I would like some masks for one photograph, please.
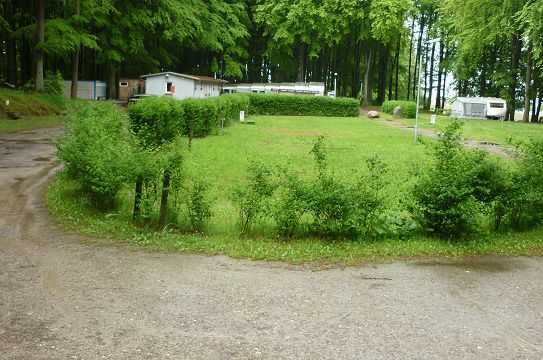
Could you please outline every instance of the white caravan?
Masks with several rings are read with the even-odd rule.
[[[453,117],[466,118],[483,118],[503,120],[506,116],[507,112],[507,102],[504,100],[499,98],[483,97],[458,97],[452,104],[452,110],[451,114]]]

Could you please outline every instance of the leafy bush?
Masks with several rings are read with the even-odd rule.
[[[317,141],[312,150],[317,168],[317,177],[303,178],[287,166],[277,173],[261,164],[253,164],[249,170],[249,184],[241,191],[237,191],[236,196],[240,209],[242,233],[258,218],[268,216],[274,221],[277,233],[284,237],[292,237],[303,224],[311,234],[333,238],[355,238],[359,236],[372,237],[376,235],[376,223],[384,208],[384,199],[382,195],[383,176],[386,169],[377,158],[368,159],[368,172],[352,181],[346,180],[330,172],[327,166],[324,140],[321,136]]]
[[[78,181],[84,190],[94,195],[100,204],[106,206],[111,205],[114,198],[123,185],[134,178],[135,159],[133,155],[135,151],[131,135],[128,129],[128,118],[117,106],[111,103],[89,103],[70,116],[67,122],[67,132],[58,144],[58,156],[63,163],[68,176]]]
[[[238,205],[240,213],[240,226],[241,234],[246,234],[251,228],[254,221],[268,213],[268,202],[275,190],[275,186],[272,180],[273,171],[262,163],[256,162],[252,162],[248,169],[248,183],[235,189],[233,196],[235,201]]]
[[[520,146],[521,157],[518,161],[511,174],[506,187],[500,194],[498,203],[496,209],[496,227],[503,225],[517,230],[529,228],[543,224],[543,184],[540,180],[543,175],[543,141],[539,140],[533,140],[528,143]]]
[[[326,154],[322,136],[315,144],[312,151],[318,168],[318,175],[316,180],[311,182],[307,187],[309,191],[307,198],[307,210],[313,217],[312,231],[318,234],[330,237],[346,237],[355,238],[359,236],[372,237],[376,235],[375,230],[376,222],[384,206],[381,190],[383,186],[383,178],[387,168],[376,156],[368,159],[367,164],[368,172],[353,181],[342,179],[329,171],[326,162]]]
[[[349,98],[335,98],[320,96],[287,95],[267,94],[249,94],[249,110],[251,114],[258,115],[317,116],[357,117],[359,114],[359,101]]]
[[[44,80],[44,92],[50,95],[59,96],[64,96],[64,80],[60,72],[55,72],[57,73],[47,72],[46,76]]]
[[[155,148],[171,141],[180,134],[185,125],[184,120],[184,107],[180,101],[170,97],[163,96],[161,97],[147,97],[129,106],[128,111],[130,119],[131,128],[141,141],[141,145],[145,148]]]
[[[202,232],[207,221],[211,216],[211,204],[207,195],[207,192],[209,188],[208,184],[202,181],[194,181],[189,191],[188,204],[188,209],[189,217],[193,231]]]
[[[462,237],[471,234],[479,228],[481,218],[484,213],[495,206],[506,185],[506,174],[502,168],[490,159],[487,153],[464,150],[461,140],[461,123],[454,122],[445,129],[433,151],[434,161],[429,170],[418,178],[412,192],[414,200],[413,210],[418,216],[427,232],[446,238]]]
[[[402,111],[403,116],[407,118],[416,118],[416,102],[404,101],[389,100],[384,102],[382,106],[382,110],[384,113],[393,114],[395,108],[400,107]]]

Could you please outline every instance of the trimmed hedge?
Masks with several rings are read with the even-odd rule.
[[[201,99],[191,99],[179,100],[166,96],[145,98],[129,106],[129,113],[132,125],[135,132],[147,131],[158,139],[170,140],[177,135],[170,129],[177,128],[182,135],[191,135],[195,137],[205,137],[221,127],[224,119],[224,126],[228,125],[233,121],[238,119],[240,110],[247,111],[249,104],[249,99],[246,95],[238,94],[230,94],[217,97],[213,97]]]
[[[232,121],[238,121],[240,111],[245,111],[252,115],[280,115],[356,117],[359,113],[359,104],[357,100],[349,98],[338,98],[266,94],[228,94],[222,96],[199,99],[192,99],[178,100],[174,98],[165,96],[159,97],[147,97],[129,106],[129,113],[133,130],[137,133],[144,131],[148,132],[150,145],[159,145],[164,141],[169,141],[178,134],[170,130],[176,127],[181,135],[190,135],[194,137],[205,137],[223,126],[229,126]]]
[[[250,94],[249,99],[250,103],[248,112],[252,115],[275,115],[298,116],[326,116],[349,117],[357,117],[359,114],[359,102],[351,98],[333,98],[321,96],[303,96],[289,95],[267,94]]]
[[[407,118],[416,118],[416,102],[406,101],[400,101],[390,100],[384,102],[382,106],[382,111],[389,114],[393,114],[395,108],[399,106],[402,110],[403,115]]]

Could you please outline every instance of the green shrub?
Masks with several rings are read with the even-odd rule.
[[[471,234],[481,228],[483,218],[486,213],[493,208],[506,187],[506,181],[507,177],[504,169],[495,162],[489,158],[488,154],[481,151],[475,152],[464,149],[461,140],[461,122],[452,122],[440,136],[439,142],[434,146],[432,166],[424,173],[419,176],[412,191],[414,202],[413,210],[420,220],[426,232],[446,238],[462,237]]]
[[[369,159],[367,163],[368,171],[352,180],[347,180],[330,172],[327,165],[323,137],[317,140],[312,151],[318,169],[315,177],[303,178],[294,170],[286,167],[277,172],[261,164],[253,164],[249,170],[249,183],[235,194],[240,209],[242,233],[258,218],[267,216],[274,221],[277,234],[283,237],[291,237],[300,230],[305,230],[313,235],[331,238],[342,238],[373,237],[377,235],[377,221],[385,209],[383,193],[383,176],[386,169],[380,161],[374,158]]]
[[[129,106],[128,110],[131,128],[141,141],[141,145],[145,148],[153,148],[158,147],[165,143],[171,142],[176,136],[180,135],[182,130],[185,126],[184,109],[182,102],[171,97],[163,96],[161,97],[147,97]]]
[[[298,116],[325,116],[348,117],[357,117],[359,114],[359,101],[349,98],[335,98],[320,96],[286,95],[269,94],[249,94],[249,112],[253,115],[275,115]]]
[[[128,117],[117,106],[111,103],[101,102],[103,103],[89,103],[70,116],[66,124],[67,131],[58,144],[58,156],[63,163],[67,175],[79,182],[85,191],[95,195],[98,205],[110,206],[118,192],[124,184],[133,180],[134,176],[135,160],[134,156],[135,150],[130,132],[128,130]]]
[[[189,137],[203,137],[208,135],[220,126],[219,113],[219,100],[216,98],[196,99],[186,99],[182,101],[182,103],[185,113],[185,119],[183,131],[183,135],[189,135]]]
[[[499,199],[496,210],[496,226],[510,227],[517,230],[531,228],[543,224],[543,183],[539,180],[543,178],[543,141],[539,140],[533,140],[519,147],[521,156],[512,171],[508,185],[501,193]]]
[[[189,194],[187,203],[190,222],[192,227],[192,230],[196,232],[202,232],[207,221],[211,216],[211,204],[207,194],[210,185],[202,181],[198,180],[193,182],[192,186],[189,190]]]
[[[318,168],[318,177],[305,188],[309,189],[307,196],[307,209],[313,220],[311,227],[314,233],[328,237],[343,238],[372,237],[376,236],[376,223],[384,208],[384,201],[382,193],[386,168],[379,158],[373,157],[367,160],[367,173],[359,176],[351,181],[342,178],[330,172],[327,167],[326,154],[322,136],[315,144],[312,151]]]
[[[55,96],[64,96],[64,80],[60,72],[55,72],[57,73],[47,72],[46,76],[44,80],[44,93]]]
[[[235,190],[233,196],[234,200],[238,205],[240,217],[240,226],[241,234],[245,234],[249,231],[256,220],[268,213],[268,208],[269,200],[274,193],[275,187],[273,180],[273,172],[265,164],[258,162],[252,162],[248,169],[247,184],[240,185]]]
[[[382,106],[382,110],[384,113],[393,114],[396,107],[400,107],[402,111],[402,115],[407,118],[416,118],[416,102],[404,101],[389,100],[384,102]]]

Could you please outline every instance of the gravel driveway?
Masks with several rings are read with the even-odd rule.
[[[43,201],[43,187],[57,169],[51,140],[59,130],[42,130],[11,135],[0,135],[0,343],[0,359],[394,359],[543,359],[543,260],[539,258],[505,258],[489,257],[459,261],[436,260],[412,261],[322,271],[273,263],[232,260],[228,258],[154,253],[130,250],[122,247],[101,247],[82,244],[78,236],[63,233],[51,225]]]

